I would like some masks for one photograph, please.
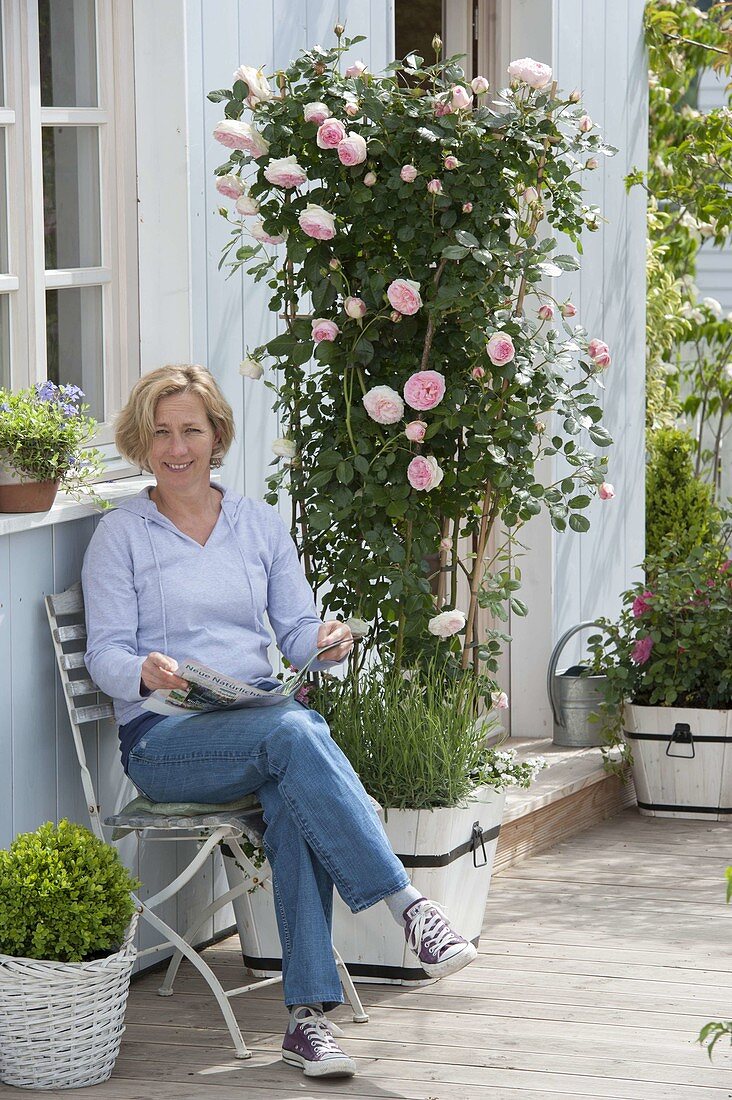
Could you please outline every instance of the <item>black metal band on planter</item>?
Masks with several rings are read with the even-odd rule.
[[[406,868],[424,868],[443,867],[448,865],[467,853],[472,851],[474,866],[479,867],[488,863],[484,845],[498,836],[500,831],[500,824],[488,830],[483,831],[477,821],[473,826],[473,830],[470,840],[458,846],[450,852],[442,855],[425,855],[403,854],[396,853],[397,857]],[[482,858],[478,859],[479,850]]]
[[[659,741],[668,742],[672,737],[668,734],[658,734],[623,731],[626,738],[634,740]],[[693,734],[693,741],[700,743],[725,743],[732,742],[732,737],[725,736],[703,735]]]
[[[732,807],[712,807],[702,806],[649,803],[638,801],[639,808],[647,810],[686,813],[721,814],[732,814]]]

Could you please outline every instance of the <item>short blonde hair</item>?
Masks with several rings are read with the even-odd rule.
[[[120,454],[132,463],[149,471],[148,458],[153,444],[156,406],[161,398],[184,393],[194,393],[202,399],[209,420],[218,437],[211,458],[211,467],[220,466],[235,436],[235,430],[232,409],[209,371],[198,365],[165,365],[143,376],[134,386],[126,404],[117,417],[115,428],[115,442]]]

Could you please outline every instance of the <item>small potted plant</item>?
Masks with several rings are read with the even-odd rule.
[[[96,430],[96,421],[85,413],[88,406],[81,404],[84,394],[78,387],[71,385],[58,386],[50,381],[13,393],[0,388],[0,512],[27,512],[46,511],[52,505],[59,487],[77,500],[85,492],[91,492],[91,481],[100,475],[103,469],[100,452],[90,446]],[[102,503],[92,492],[92,497],[98,505]]]
[[[691,549],[684,561],[677,561],[671,545],[645,561],[646,581],[637,583],[623,595],[623,610],[616,624],[601,620],[607,635],[596,635],[588,640],[594,651],[595,668],[607,676],[602,718],[607,744],[604,751],[611,768],[631,764],[641,814],[727,820],[732,808],[732,561],[727,534],[724,530],[715,544]]]
[[[133,940],[137,917],[131,891],[139,885],[121,862],[116,850],[81,826],[62,820],[58,826],[48,822],[33,832],[18,835],[7,850],[0,850],[0,1082],[32,1089],[78,1088],[106,1080],[110,1075],[119,1050],[129,984],[136,953]]]

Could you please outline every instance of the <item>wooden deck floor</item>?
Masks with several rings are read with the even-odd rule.
[[[145,976],[132,987],[125,1040],[112,1080],[83,1092],[109,1100],[287,1100],[329,1097],[409,1098],[413,1100],[595,1100],[606,1097],[640,1100],[728,1100],[732,1095],[732,1054],[720,1043],[712,1063],[694,1039],[709,1018],[732,1018],[732,907],[724,905],[724,867],[732,861],[732,829],[729,825],[647,819],[630,810],[504,872],[492,883],[479,959],[456,977],[419,990],[360,985],[371,1023],[354,1025],[345,1006],[333,1016],[347,1033],[342,1045],[358,1059],[359,1075],[351,1081],[312,1084],[278,1058],[285,1017],[279,985],[232,1001],[254,1057],[243,1063],[234,1059],[214,1003],[190,971],[182,971],[175,998],[156,997],[157,975]],[[233,940],[209,948],[207,956],[228,984],[241,979]],[[0,1087],[2,1097],[19,1093]]]

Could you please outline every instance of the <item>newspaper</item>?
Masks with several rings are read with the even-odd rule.
[[[273,681],[274,686],[270,688],[261,688],[222,674],[193,660],[186,660],[178,668],[176,674],[189,682],[187,689],[156,690],[141,703],[143,709],[166,716],[189,712],[203,713],[217,710],[276,705],[293,698],[306,679],[310,666],[328,650],[341,646],[345,643],[343,637],[315,651],[302,669],[282,682]]]

